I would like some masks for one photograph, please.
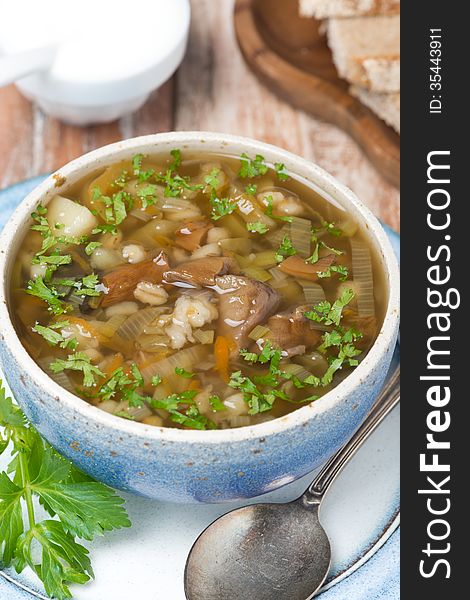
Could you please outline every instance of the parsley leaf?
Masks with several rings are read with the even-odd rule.
[[[275,258],[278,263],[283,261],[286,257],[297,254],[297,252],[292,243],[287,233],[283,238],[280,245],[275,254]]]
[[[209,398],[209,402],[211,406],[214,411],[221,411],[226,409],[227,408],[221,399],[218,395],[211,395]]]
[[[268,171],[268,166],[264,162],[264,157],[258,154],[252,160],[245,152],[240,156],[241,166],[239,171],[238,176],[242,178],[251,178],[266,174]]]
[[[162,383],[162,379],[159,374],[152,376],[151,381],[151,385],[155,387],[161,384]]]
[[[81,473],[44,441],[27,421],[19,408],[7,396],[0,380],[0,426],[5,427],[6,441],[12,443],[12,457],[6,471],[0,473],[0,562],[6,567],[13,564],[19,573],[28,565],[43,582],[47,595],[61,600],[73,597],[69,588],[70,583],[84,584],[94,576],[88,550],[77,541],[76,537],[89,540],[109,530],[131,526],[123,505],[123,501],[113,490]],[[36,521],[37,499],[52,516],[57,516],[59,520]],[[23,501],[27,509],[28,519],[23,516],[22,505]]]
[[[328,301],[321,302],[314,307],[312,311],[307,311],[304,315],[310,320],[323,323],[326,325],[333,325],[331,324],[339,325],[342,315],[343,308],[351,302],[355,295],[352,289],[348,288],[342,291],[342,295],[332,304]]]
[[[102,243],[97,241],[92,241],[87,244],[85,248],[85,253],[89,256],[91,256],[96,249],[101,246],[102,246]]]
[[[62,348],[69,348],[75,350],[78,344],[76,338],[66,338],[59,332],[55,330],[61,329],[69,325],[69,321],[62,321],[60,322],[53,323],[48,326],[42,326],[37,321],[32,330],[42,336],[50,345],[55,346],[59,345]]]
[[[69,355],[66,360],[57,358],[50,365],[51,370],[56,374],[65,370],[81,371],[83,374],[83,385],[86,387],[91,387],[96,385],[95,376],[101,377],[105,377],[104,373],[99,368],[92,364],[88,355],[83,352],[76,352],[76,353]]]
[[[277,176],[280,181],[285,181],[289,179],[289,175],[284,164],[282,163],[274,163],[274,166],[276,173]]]
[[[257,185],[252,183],[250,184],[248,184],[245,188],[245,192],[250,195],[252,195],[256,194],[257,190]]]
[[[331,277],[334,272],[340,275],[339,280],[341,281],[345,281],[348,279],[349,273],[347,266],[337,265],[331,265],[324,271],[317,273],[318,278],[324,278]]]
[[[67,313],[70,307],[62,302],[61,298],[65,296],[65,292],[59,292],[54,286],[48,287],[45,283],[42,277],[38,276],[33,280],[28,281],[25,292],[42,300],[48,304],[48,311],[55,315]]]
[[[213,220],[217,220],[227,215],[232,214],[237,207],[237,200],[230,198],[219,198],[214,189],[210,198],[210,202],[212,209],[211,217]]]
[[[264,199],[267,203],[265,213],[268,216],[276,220],[278,220],[286,222],[291,223],[294,217],[288,216],[277,215],[273,214],[273,197],[272,195],[268,195],[264,197]]]
[[[186,378],[190,378],[194,377],[195,373],[191,372],[189,372],[183,368],[181,367],[175,367],[175,374],[179,375]]]
[[[200,430],[213,429],[217,427],[212,421],[200,413],[197,405],[194,400],[199,391],[195,390],[187,390],[178,394],[174,393],[162,399],[156,398],[151,399],[149,403],[152,408],[164,410],[169,413],[169,418],[174,422],[186,427]]]
[[[255,222],[252,222],[246,223],[246,226],[247,230],[253,233],[257,233],[264,234],[268,232],[269,228],[263,223],[259,221]]]

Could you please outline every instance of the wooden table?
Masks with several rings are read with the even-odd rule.
[[[260,84],[245,65],[235,40],[232,20],[233,0],[192,0],[193,15],[188,50],[184,61],[176,75],[152,96],[140,111],[111,124],[82,128],[66,125],[48,117],[20,95],[14,86],[0,89],[0,189],[20,180],[51,171],[83,153],[123,138],[169,130],[200,130],[221,131],[249,136],[283,147],[317,163],[347,185],[384,221],[394,228],[399,229],[399,193],[377,173],[348,136],[335,127],[317,120],[295,109],[276,97]]]

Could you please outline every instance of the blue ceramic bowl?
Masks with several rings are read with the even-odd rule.
[[[397,336],[399,321],[399,274],[395,256],[383,229],[369,210],[360,203],[353,193],[317,166],[284,150],[252,140],[224,134],[197,132],[181,132],[154,135],[123,141],[94,151],[68,164],[46,180],[28,195],[15,212],[0,237],[0,355],[8,381],[22,409],[41,434],[58,450],[90,475],[116,488],[160,500],[185,503],[198,502],[212,503],[257,496],[297,479],[323,463],[356,429],[370,408],[388,370]],[[290,172],[305,180],[321,194],[340,205],[357,220],[366,231],[382,262],[388,302],[383,325],[376,341],[364,360],[345,380],[318,401],[277,419],[258,425],[234,429],[210,431],[190,431],[149,426],[117,417],[100,410],[60,387],[38,367],[23,347],[14,329],[9,312],[9,282],[14,258],[31,223],[30,214],[39,202],[47,203],[53,196],[101,165],[128,158],[139,151],[148,154],[167,151],[175,147],[190,151],[261,154],[271,163],[282,161]]]

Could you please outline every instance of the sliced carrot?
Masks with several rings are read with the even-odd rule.
[[[228,337],[219,335],[216,339],[214,346],[215,368],[221,377],[225,382],[229,382],[229,360],[231,352],[236,348],[235,342]]]
[[[93,337],[102,342],[102,337],[96,329],[91,323],[84,319],[79,317],[73,316],[67,316],[67,321],[71,324],[77,325]]]
[[[320,259],[314,264],[306,263],[304,259],[297,255],[290,256],[278,265],[279,270],[287,274],[297,278],[310,280],[315,282],[318,278],[318,273],[326,270],[335,262],[336,258],[334,254],[330,254]]]
[[[109,378],[115,370],[116,371],[122,364],[123,362],[123,357],[121,353],[117,353],[110,357],[105,365],[101,369]]]

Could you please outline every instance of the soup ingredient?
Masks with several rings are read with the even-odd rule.
[[[206,297],[202,296],[198,298],[181,296],[177,299],[175,305],[173,315],[169,317],[171,324],[165,328],[165,333],[169,336],[171,348],[178,349],[183,347],[187,341],[195,342],[193,335],[193,328],[200,328],[218,318],[218,309]]]
[[[314,264],[308,263],[299,256],[290,256],[281,262],[281,263],[278,267],[281,271],[296,278],[304,279],[312,281],[316,281],[319,277],[319,274],[324,272],[329,269],[336,259],[334,254],[331,254],[320,259]]]
[[[35,361],[60,385],[112,414],[156,425],[203,429],[245,426],[284,415],[303,403],[317,399],[343,378],[334,373],[354,367],[373,343],[384,307],[385,293],[374,296],[377,258],[360,229],[341,208],[320,197],[317,192],[289,176],[283,164],[268,165],[262,156],[236,158],[215,154],[183,157],[176,148],[169,157],[137,155],[102,169],[91,178],[74,183],[56,203],[61,209],[70,202],[91,213],[98,223],[84,235],[64,235],[67,218],[53,203],[51,214],[41,204],[33,215],[33,231],[27,236],[16,265],[12,291],[20,335]],[[232,395],[237,399],[237,411],[226,401]]]
[[[301,345],[308,349],[313,347],[319,342],[320,336],[319,332],[311,328],[308,320],[304,314],[308,307],[301,306],[292,311],[274,315],[268,319],[267,324],[270,332],[266,335],[266,339],[270,340],[273,346],[278,348],[285,349],[288,353],[291,348]]]
[[[162,285],[154,284],[147,281],[143,281],[138,283],[134,291],[134,297],[142,303],[157,306],[167,303],[168,298],[168,294]]]
[[[148,260],[135,264],[131,264],[120,267],[109,273],[102,278],[102,283],[106,290],[101,305],[103,308],[117,303],[122,301],[131,299],[137,284],[143,281],[151,283],[162,283],[163,274],[169,267],[166,255],[162,250],[154,259]]]
[[[4,428],[0,438],[0,454],[11,447],[12,455],[7,470],[0,473],[0,561],[5,568],[13,564],[17,572],[23,571],[26,566],[30,567],[43,583],[47,594],[60,600],[72,597],[69,587],[71,583],[84,584],[94,576],[88,550],[78,542],[77,537],[90,541],[96,536],[112,530],[130,526],[130,521],[123,506],[124,502],[113,490],[85,475],[60,455],[43,440],[27,420],[20,409],[7,396],[0,380],[0,426]],[[38,500],[52,517],[57,515],[58,519],[37,520]],[[26,506],[27,520],[23,514],[23,506]]]
[[[218,333],[234,340],[236,349],[247,345],[248,336],[254,327],[265,321],[267,317],[275,311],[280,301],[278,293],[266,284],[246,277],[230,275],[216,278],[217,289],[219,293],[219,312]]]
[[[189,251],[193,251],[200,247],[205,239],[207,238],[209,230],[213,227],[212,224],[206,221],[197,221],[195,222],[190,222],[178,229],[175,233],[175,243],[179,246]]]
[[[212,286],[216,285],[216,278],[221,275],[231,272],[238,272],[238,267],[236,261],[230,257],[209,257],[194,260],[180,264],[177,269],[171,270],[167,270],[164,275],[165,282],[172,283],[180,282],[189,284],[193,287],[198,286]]]
[[[89,234],[98,225],[98,221],[88,208],[61,196],[55,196],[48,205],[47,210],[47,219],[52,232],[56,236],[69,236],[80,237]]]

